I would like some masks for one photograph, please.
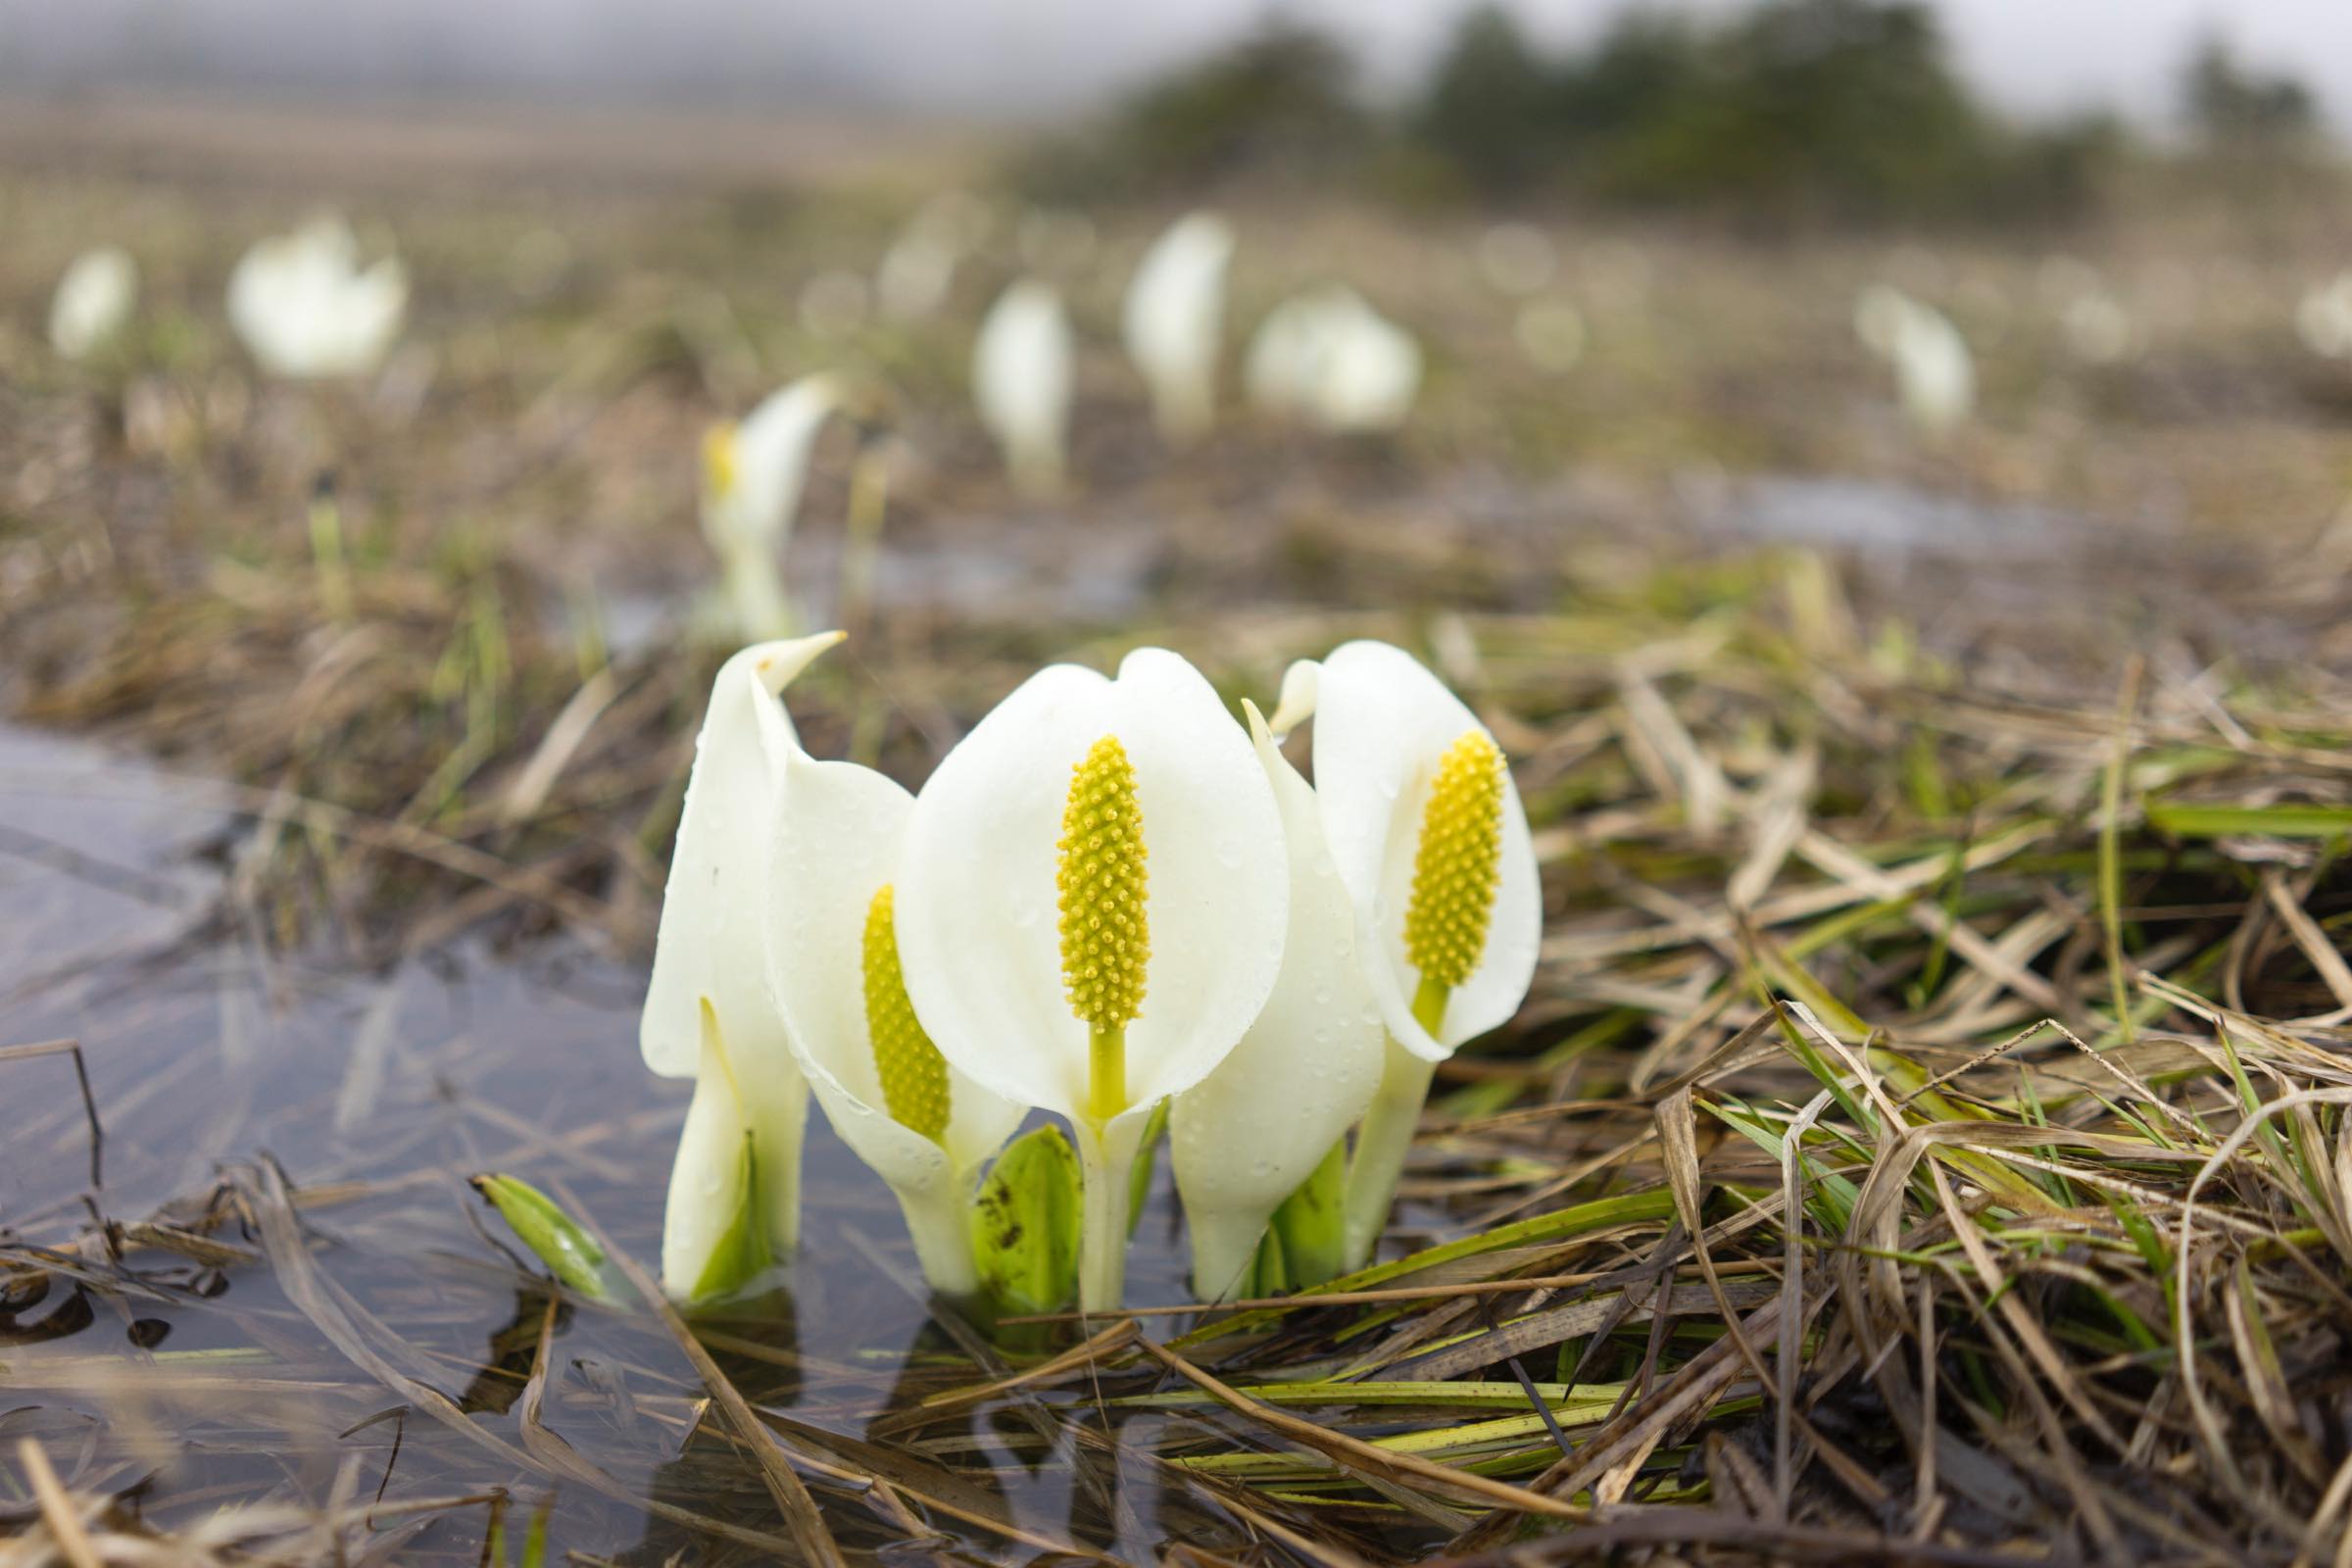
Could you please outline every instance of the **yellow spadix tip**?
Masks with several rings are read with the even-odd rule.
[[[906,993],[895,930],[893,885],[885,884],[874,894],[865,919],[862,948],[863,988],[868,1031],[885,1105],[891,1116],[909,1129],[936,1142],[943,1137],[951,1115],[951,1086],[944,1057],[922,1027]]]
[[[1484,730],[1472,728],[1455,740],[1441,758],[1423,815],[1405,921],[1406,956],[1425,980],[1450,989],[1465,982],[1483,957],[1498,882],[1505,775],[1503,755]]]
[[[737,425],[730,420],[712,425],[705,432],[702,449],[704,483],[707,494],[721,499],[733,492],[738,481]]]
[[[1133,765],[1117,737],[1104,735],[1075,766],[1064,809],[1056,881],[1063,975],[1067,998],[1075,1015],[1099,1032],[1121,1029],[1138,1015],[1144,996],[1149,947],[1147,917],[1147,856]]]

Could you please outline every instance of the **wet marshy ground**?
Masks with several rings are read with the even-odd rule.
[[[647,1076],[634,1044],[643,971],[561,942],[511,956],[462,949],[363,976],[260,954],[239,932],[232,866],[255,822],[134,760],[8,729],[0,746],[10,947],[0,961],[0,1006],[12,1041],[77,1041],[98,1116],[90,1125],[68,1054],[0,1060],[10,1131],[0,1160],[12,1291],[0,1315],[6,1437],[38,1437],[74,1487],[112,1492],[144,1524],[177,1535],[225,1507],[372,1510],[371,1552],[415,1560],[475,1560],[495,1490],[513,1491],[516,1522],[550,1489],[555,1548],[658,1561],[690,1543],[783,1550],[759,1469],[698,1428],[702,1382],[659,1320],[536,1290],[465,1175],[518,1168],[564,1193],[630,1256],[657,1255],[666,1163],[690,1086]],[[970,1384],[987,1342],[937,1326],[888,1194],[811,1115],[802,1254],[776,1293],[701,1325],[748,1398],[844,1462],[833,1487],[810,1477],[846,1546],[881,1509],[871,1477],[881,1475],[993,1554],[1204,1539],[1191,1506],[1166,1495],[1151,1464],[1054,1415],[1071,1391],[974,1399],[879,1450],[864,1442],[929,1396]],[[1182,1243],[1162,1177],[1131,1273],[1138,1300],[1182,1300]],[[1147,1453],[1167,1417],[1138,1412],[1116,1423]]]
[[[407,356],[373,383],[291,388],[255,378],[213,317],[235,248],[299,210],[293,187],[30,172],[0,184],[30,234],[119,237],[156,259],[147,335],[121,364],[66,371],[27,331],[64,254],[0,258],[0,700],[20,725],[0,730],[0,1536],[54,1528],[17,1457],[33,1441],[111,1553],[472,1564],[547,1498],[557,1561],[810,1559],[807,1512],[853,1561],[1154,1558],[1176,1544],[1227,1561],[1382,1562],[1516,1549],[1531,1566],[1622,1545],[1875,1562],[1924,1543],[1948,1560],[2326,1561],[2342,1537],[2350,1193],[2323,1152],[2343,1137],[2352,659],[2340,367],[2303,364],[2282,323],[2324,236],[2249,260],[2194,231],[2085,236],[2148,337],[2129,363],[2069,361],[2028,242],[1927,253],[1861,238],[1776,249],[1596,220],[1559,226],[1560,285],[1592,328],[1574,370],[1540,374],[1510,347],[1511,301],[1476,275],[1477,223],[1245,214],[1235,322],[1338,261],[1432,347],[1426,399],[1395,440],[1328,441],[1239,413],[1191,453],[1161,447],[1115,349],[1116,286],[1159,217],[1121,221],[1070,292],[1085,342],[1071,493],[1015,501],[965,408],[969,326],[1019,259],[1000,244],[935,320],[822,338],[790,308],[804,273],[871,266],[889,204],[675,191],[364,191],[420,280]],[[870,760],[910,784],[1037,663],[1164,641],[1263,706],[1287,662],[1366,633],[1411,645],[1494,723],[1531,809],[1546,890],[1545,958],[1521,1018],[1444,1072],[1386,1251],[1415,1260],[1212,1339],[1151,1312],[1074,1354],[1075,1326],[998,1346],[925,1301],[893,1201],[811,1115],[802,1250],[777,1294],[679,1333],[658,1312],[556,1292],[465,1183],[499,1169],[541,1183],[649,1267],[687,1086],[643,1071],[635,1014],[692,735],[719,651],[696,638],[711,568],[691,517],[700,429],[811,367],[846,366],[888,394],[822,439],[787,569],[809,621],[857,624],[792,695],[810,751]],[[1847,321],[1854,286],[1886,275],[1948,303],[1984,355],[1981,417],[1940,446],[1907,433]],[[1162,1169],[1128,1272],[1135,1305],[1184,1302],[1183,1241]],[[846,592],[850,476],[877,453],[890,479],[870,597]],[[328,581],[312,507],[335,502],[350,581]]]

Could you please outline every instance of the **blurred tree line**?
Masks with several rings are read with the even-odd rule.
[[[1484,3],[1463,14],[1422,89],[1396,113],[1375,113],[1358,98],[1350,60],[1335,38],[1292,21],[1274,20],[1250,38],[1151,84],[1084,135],[1044,148],[1029,169],[1031,183],[1058,196],[1190,196],[1230,184],[1298,185],[1352,178],[1392,194],[1523,200],[1558,197],[1706,208],[1770,220],[1974,218],[2013,220],[2072,215],[2095,204],[2124,166],[2152,157],[2107,113],[2021,128],[1983,107],[1953,70],[1936,18],[1923,0],[1763,0],[1739,14],[1703,18],[1639,6],[1625,11],[1582,53],[1545,53],[1499,4]],[[2208,40],[2183,70],[2182,104],[2201,158],[2276,166],[2301,163],[2318,144],[2316,105],[2298,82],[2249,74],[2218,40]]]

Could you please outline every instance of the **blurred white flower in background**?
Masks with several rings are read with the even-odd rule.
[[[1156,240],[1138,267],[1125,297],[1123,326],[1128,354],[1151,387],[1156,425],[1164,439],[1175,445],[1188,444],[1205,433],[1213,420],[1215,376],[1222,336],[1225,274],[1236,243],[1232,226],[1214,214],[1193,213],[1178,220]]]
[[[2035,287],[2045,308],[2055,316],[2065,346],[2076,359],[2090,364],[2112,364],[2127,358],[2138,347],[2138,327],[2131,310],[2097,269],[2074,256],[2060,255],[2047,258],[2036,270]]]
[[[787,636],[792,619],[781,561],[797,513],[814,442],[826,418],[840,406],[840,389],[831,377],[811,374],[770,395],[741,421],[716,424],[705,435],[702,509],[702,527],[720,563],[732,630],[738,640],[753,641]]]
[[[1552,282],[1557,272],[1557,254],[1547,234],[1526,221],[1506,221],[1490,226],[1482,235],[1476,249],[1481,271],[1489,283],[1501,293],[1524,298],[1541,292]]]
[[[1530,300],[1519,310],[1514,324],[1514,339],[1524,358],[1538,369],[1556,374],[1572,369],[1582,357],[1588,340],[1584,318],[1572,303],[1556,299]]]
[[[909,320],[931,316],[945,303],[960,263],[985,240],[992,220],[986,204],[968,192],[949,191],[934,196],[910,218],[880,261],[874,291],[882,314],[895,319]]]
[[[48,328],[51,345],[60,357],[73,362],[84,359],[122,329],[135,308],[138,286],[138,270],[132,257],[121,247],[107,246],[90,250],[75,258],[63,274],[53,297]]]
[[[2327,358],[2352,358],[2352,269],[2307,291],[2297,309],[2295,320],[2298,336],[2313,354]]]
[[[1418,392],[1423,360],[1417,341],[1345,285],[1334,285],[1285,301],[1266,317],[1253,337],[1244,374],[1251,401],[1271,412],[1306,418],[1332,431],[1393,430],[1403,422]]]
[[[1966,420],[1975,406],[1975,375],[1973,360],[1964,338],[1945,315],[1886,284],[1867,286],[1858,297],[1854,312],[1855,330],[1867,349],[1894,367],[1901,405],[1914,425],[1931,436],[1943,434]]]
[[[1058,294],[1048,283],[1024,278],[1011,284],[989,310],[976,340],[972,372],[974,398],[981,420],[998,441],[1015,486],[1034,497],[1058,491],[1066,468],[1065,444],[1073,376],[1072,331]]]
[[[259,366],[270,374],[293,379],[368,374],[381,364],[400,328],[408,297],[407,275],[397,257],[387,255],[362,270],[358,238],[338,216],[315,219],[293,233],[266,238],[246,253],[231,274],[225,299],[231,326]]]
[[[2128,358],[2137,346],[2137,328],[2130,311],[2116,295],[2102,287],[2077,296],[2067,304],[2061,316],[2061,325],[2068,346],[2077,358],[2088,364],[2113,364]]]

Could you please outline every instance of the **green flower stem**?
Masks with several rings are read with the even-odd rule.
[[[1284,1274],[1276,1288],[1293,1289],[1320,1285],[1346,1271],[1345,1195],[1347,1184],[1348,1140],[1344,1134],[1305,1181],[1277,1208],[1271,1222],[1272,1234],[1277,1237]]]
[[[781,577],[772,560],[758,547],[732,541],[720,546],[723,589],[737,623],[736,631],[741,637],[758,641],[792,635],[793,615]]]
[[[1085,1312],[1116,1312],[1123,1303],[1124,1270],[1128,1234],[1129,1176],[1141,1126],[1114,1127],[1108,1122],[1087,1118],[1072,1127],[1081,1170],[1081,1235],[1079,1260],[1080,1307]]]
[[[322,602],[330,619],[339,622],[349,622],[355,613],[352,582],[344,547],[341,510],[332,494],[321,494],[312,501],[307,517]]]
[[[1124,1064],[1124,1025],[1090,1026],[1089,1047],[1089,1090],[1088,1112],[1091,1119],[1105,1124],[1128,1108]]]
[[[1396,1190],[1427,1098],[1435,1067],[1391,1037],[1387,1043],[1382,1077],[1372,1103],[1358,1131],[1346,1196],[1344,1230],[1348,1266],[1358,1269],[1368,1262],[1387,1224]],[[1434,1037],[1438,1037],[1450,989],[1423,977],[1413,1002],[1413,1017]]]

